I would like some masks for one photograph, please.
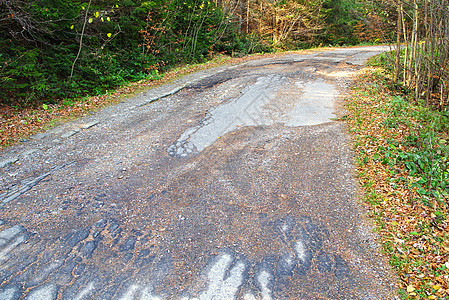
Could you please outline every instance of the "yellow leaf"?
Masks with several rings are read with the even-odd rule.
[[[110,17],[107,17],[107,21],[110,21]]]
[[[110,38],[112,35],[113,34],[109,33],[106,35]]]
[[[81,10],[85,10],[85,7],[84,6],[80,7],[83,9]]]
[[[73,30],[74,29],[74,25],[71,25],[70,28],[71,29]]]
[[[97,17],[99,17],[99,12],[97,12],[99,11],[95,12],[95,17],[99,18]]]
[[[414,292],[415,290],[415,289],[413,285],[409,285],[408,287],[407,285],[407,292],[410,293]]]
[[[116,6],[117,9],[119,7],[117,3]]]
[[[88,22],[91,23],[93,22],[93,19],[91,18],[89,18]]]
[[[438,285],[434,285],[433,287],[435,290],[439,290],[441,287],[441,286],[437,284]]]
[[[438,297],[434,295],[429,296],[429,299],[434,300],[434,299],[438,299]]]
[[[104,18],[102,17],[101,16],[101,21],[104,22]]]

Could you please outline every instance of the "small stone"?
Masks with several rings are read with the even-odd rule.
[[[124,258],[124,259],[126,262],[132,259],[133,255],[132,253],[126,253],[123,258]]]
[[[40,140],[44,138],[49,136],[51,134],[47,133],[40,133],[36,134],[30,137],[31,139],[36,140]]]
[[[96,202],[92,205],[93,207],[98,209],[99,208],[103,207],[104,206],[104,202],[102,201],[98,201]]]
[[[184,153],[184,149],[182,148],[178,148],[176,154],[179,155],[180,155]]]
[[[106,195],[105,193],[101,193],[101,194],[94,196],[94,200],[98,201],[102,201],[101,199],[107,196]]]
[[[94,225],[98,228],[103,228],[107,225],[107,221],[105,219],[101,219]]]
[[[19,159],[18,157],[15,157],[1,161],[0,162],[0,168],[4,168],[18,161]]]
[[[25,299],[28,300],[49,300],[56,299],[57,293],[57,289],[55,285],[45,285],[47,286],[38,287],[34,289],[29,293]]]
[[[38,149],[32,149],[25,151],[20,155],[23,157],[27,157],[32,154],[38,151]]]
[[[92,233],[92,237],[95,239],[97,239],[97,238],[100,234],[101,233],[100,230],[96,229],[98,230],[96,230]]]
[[[96,245],[94,241],[89,241],[82,247],[80,251],[83,257],[87,258],[91,258],[92,255],[94,250],[96,249]]]
[[[80,264],[76,266],[73,270],[73,274],[76,276],[77,276],[81,275],[84,271],[86,266],[84,265],[86,264]]]
[[[144,249],[140,251],[139,256],[141,258],[148,256],[151,252],[151,250],[149,249]]]
[[[26,230],[22,227],[23,226],[17,225],[14,226],[0,232],[0,240],[5,240],[10,241],[19,234]]]
[[[119,225],[113,221],[112,221],[110,226],[109,228],[110,232],[114,232],[117,228],[118,230]]]
[[[81,125],[80,128],[84,129],[88,129],[100,123],[98,122],[100,121],[91,121],[93,122],[86,123]]]
[[[10,300],[15,299],[19,299],[20,297],[20,292],[19,287],[15,286],[15,287],[4,288],[0,289],[0,299]]]
[[[76,131],[72,130],[65,133],[66,134],[61,135],[61,138],[67,138],[72,136],[76,134],[78,132]]]
[[[79,231],[75,233],[68,238],[67,239],[67,244],[71,247],[73,247],[74,246],[88,237],[90,232],[90,228],[86,228],[86,229]]]
[[[135,243],[137,240],[138,239],[134,236],[130,236],[126,241],[125,243],[120,246],[120,250],[123,252],[133,250],[134,248]]]

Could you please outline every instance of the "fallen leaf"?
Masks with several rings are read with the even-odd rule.
[[[415,289],[413,285],[409,285],[408,287],[407,285],[407,292],[410,293],[414,292],[415,290]]]

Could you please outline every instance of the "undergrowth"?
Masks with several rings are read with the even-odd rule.
[[[359,177],[365,193],[365,200],[369,206],[371,215],[377,223],[384,250],[389,257],[391,265],[399,276],[398,290],[403,299],[448,299],[449,295],[449,169],[449,153],[448,138],[449,120],[447,112],[435,111],[422,104],[417,104],[410,100],[406,94],[400,93],[395,89],[387,72],[381,66],[372,66],[362,70],[361,75],[355,84],[347,103],[349,128],[354,137]]]

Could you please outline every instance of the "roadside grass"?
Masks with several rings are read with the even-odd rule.
[[[390,260],[391,265],[399,277],[398,290],[402,299],[449,299],[449,147],[448,143],[449,123],[448,114],[440,111],[433,111],[428,107],[415,103],[394,89],[391,79],[385,69],[374,63],[361,71],[346,102],[346,107],[349,112],[347,120],[348,127],[354,138],[354,145],[359,179],[364,191],[364,199],[370,211],[370,215],[376,222],[383,249]]]

